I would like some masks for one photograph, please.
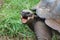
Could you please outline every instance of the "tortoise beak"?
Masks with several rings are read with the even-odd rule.
[[[23,22],[24,24],[28,22],[30,20],[34,19],[34,15],[30,16],[32,17],[21,17],[22,24]]]

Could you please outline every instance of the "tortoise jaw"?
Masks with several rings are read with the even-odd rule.
[[[24,24],[28,22],[31,18],[32,17],[23,17],[21,18],[22,22],[23,24],[24,22]]]
[[[24,23],[24,24],[28,22],[29,21],[34,19],[34,15],[30,17],[26,17],[22,16],[21,19],[22,23]]]

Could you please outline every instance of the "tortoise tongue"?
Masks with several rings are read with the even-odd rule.
[[[27,19],[22,18],[22,23],[26,23],[27,21]]]

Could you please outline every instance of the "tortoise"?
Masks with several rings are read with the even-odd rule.
[[[41,18],[45,18],[45,21],[46,25],[47,25],[53,29],[58,31],[60,34],[60,0],[41,0],[37,5],[36,7],[31,10],[36,10],[36,14]]]
[[[51,30],[50,29],[44,22],[45,19],[42,19],[35,14],[32,10],[30,10],[24,9],[26,10],[22,10],[21,15],[22,13],[22,19],[21,17],[22,23],[27,24],[32,31],[35,32],[37,39],[38,40],[51,40],[52,36],[51,35]]]
[[[37,5],[35,8],[32,9],[33,11],[36,11],[37,16],[41,19],[45,19],[44,22],[43,22],[45,26],[47,25],[47,27],[49,27],[59,32],[60,35],[60,11],[59,10],[60,10],[60,1],[59,0],[42,0]],[[37,30],[36,32],[38,31],[40,33],[40,31]],[[39,34],[37,33],[36,34],[39,36]],[[47,33],[50,33],[50,32],[47,32]],[[42,21],[40,21],[41,23]],[[38,40],[40,40],[39,38]],[[42,40],[44,40],[42,39]],[[35,25],[36,26],[36,25]],[[46,27],[45,27],[46,28]],[[36,28],[37,29],[37,28]],[[45,31],[46,32],[46,31]],[[44,32],[43,32],[44,33]],[[41,37],[41,36],[40,36]],[[49,39],[48,39],[49,40]]]

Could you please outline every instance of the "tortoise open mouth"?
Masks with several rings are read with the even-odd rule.
[[[21,15],[22,15],[21,19],[22,23],[26,23],[34,18],[34,15],[32,11],[28,10],[22,10]]]
[[[30,16],[32,17],[26,16],[22,16],[21,21],[22,19],[22,23],[28,23],[26,22],[30,21],[34,19],[34,15]]]
[[[29,18],[26,16],[21,17],[24,19],[25,19]]]
[[[22,20],[21,18],[22,22],[23,23],[27,23],[28,19],[28,17],[26,16],[22,16]]]

